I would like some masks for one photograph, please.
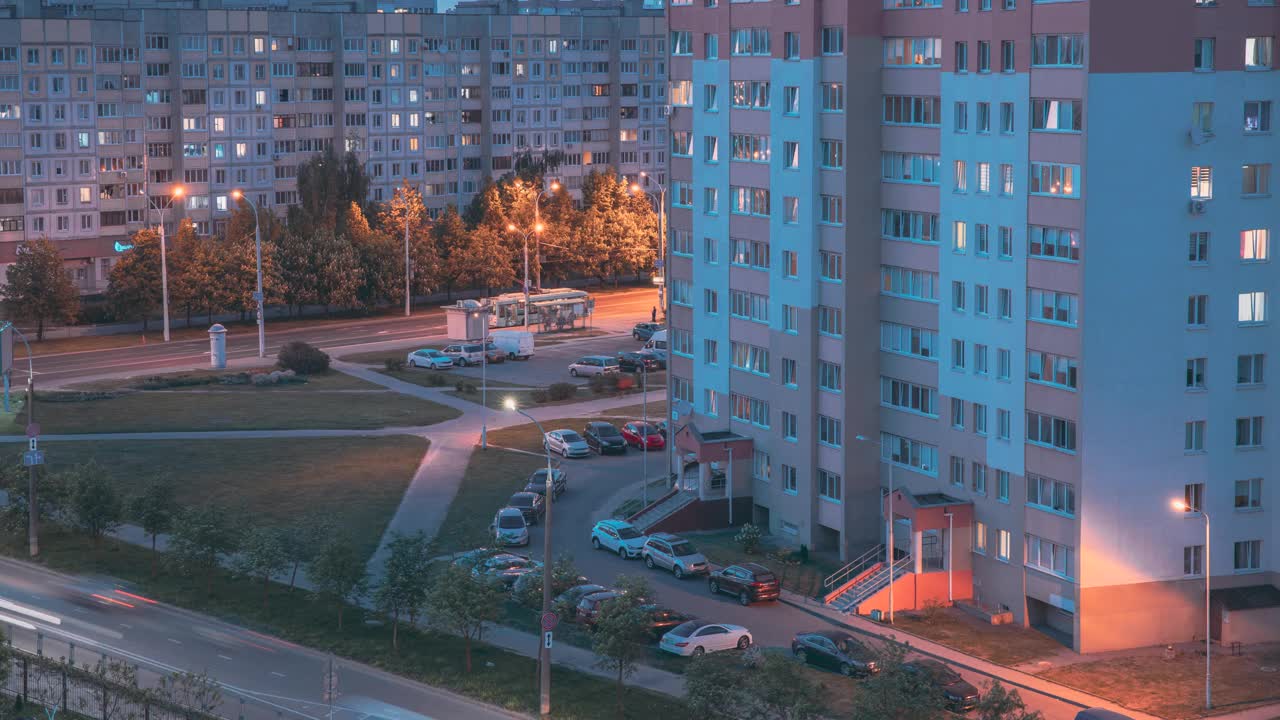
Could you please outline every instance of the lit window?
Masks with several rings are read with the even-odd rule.
[[[1238,323],[1243,324],[1259,324],[1267,321],[1267,293],[1263,291],[1238,293]]]

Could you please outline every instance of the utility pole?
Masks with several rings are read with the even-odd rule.
[[[409,201],[406,191],[404,194],[405,212],[406,216],[405,221],[404,241],[405,263],[405,302],[404,313],[407,318],[411,315],[411,281],[410,236]]]
[[[37,476],[38,460],[42,459],[39,454],[38,447],[38,426],[35,420],[34,374],[30,373],[28,381],[27,406],[27,415],[29,442],[29,454],[27,463],[29,472],[28,485],[28,512],[29,520],[28,525],[29,555],[34,558],[39,554],[38,531]]]

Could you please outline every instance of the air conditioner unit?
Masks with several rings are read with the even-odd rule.
[[[1189,203],[1189,212],[1193,215],[1202,215],[1206,213],[1208,204],[1206,200],[1196,199],[1192,199]]]
[[[671,115],[672,107],[671,105],[663,105],[661,111],[661,115],[664,117],[668,117]]]
[[[1204,130],[1198,126],[1192,126],[1188,132],[1188,141],[1194,146],[1199,146],[1205,144],[1214,137],[1214,132]]]
[[[127,171],[119,171],[118,173],[118,177],[123,178],[127,178],[128,174]]]

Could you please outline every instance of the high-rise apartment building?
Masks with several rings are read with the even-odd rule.
[[[165,205],[178,184],[186,191],[164,218],[170,226],[189,216],[201,233],[217,233],[235,206],[230,191],[240,188],[261,206],[282,210],[297,200],[297,167],[325,147],[356,152],[370,176],[370,200],[383,201],[405,180],[421,190],[431,212],[466,203],[486,178],[508,174],[523,157],[549,160],[555,176],[572,191],[590,171],[609,168],[633,178],[644,171],[661,178],[666,162],[666,30],[662,13],[638,2],[474,2],[447,14],[375,13],[372,2],[257,10],[201,7],[183,10],[154,7],[144,0],[109,7],[17,5],[0,25],[0,278],[19,241],[47,234],[62,250],[72,274],[84,292],[101,291],[120,245],[137,228],[160,221],[148,204]]]
[[[670,208],[673,386],[692,411],[684,452],[724,443],[750,471],[729,487],[773,533],[853,559],[887,540],[891,513],[897,571],[895,608],[917,607],[927,599],[963,598],[1058,634],[1079,650],[1092,651],[1203,638],[1205,568],[1217,593],[1280,583],[1276,417],[1280,396],[1266,378],[1280,345],[1272,314],[1280,283],[1269,258],[1280,215],[1270,184],[1280,148],[1271,126],[1280,91],[1273,54],[1280,9],[1266,0],[875,0],[864,2],[681,0],[670,8],[673,113]],[[841,608],[885,608],[889,573],[869,561],[831,587]],[[1203,509],[1213,521],[1212,553],[1206,553]]]

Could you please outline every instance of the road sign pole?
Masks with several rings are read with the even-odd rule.
[[[29,465],[28,504],[28,524],[29,556],[34,557],[39,555],[38,532],[38,509],[36,484],[37,480],[37,464],[33,462]],[[26,410],[28,426],[36,429],[31,439],[32,450],[36,450],[38,442],[38,426],[35,421],[34,377],[32,373],[28,380],[27,406]]]

